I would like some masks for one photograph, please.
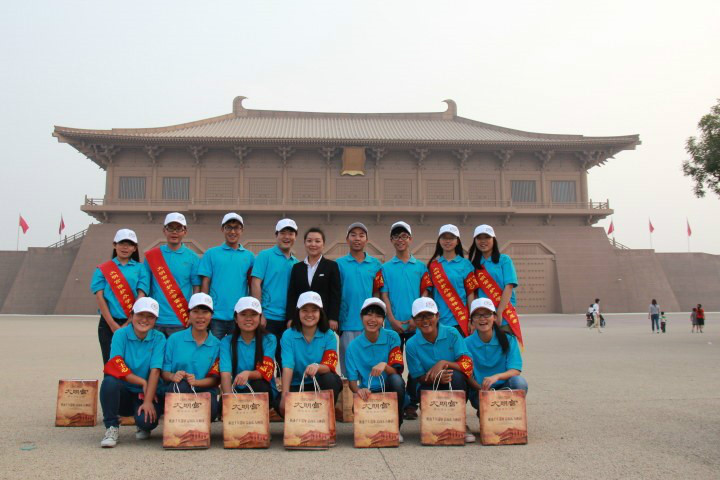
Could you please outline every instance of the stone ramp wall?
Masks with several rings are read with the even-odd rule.
[[[679,303],[680,311],[689,311],[699,303],[708,311],[720,311],[720,256],[701,253],[658,253],[656,255],[662,265]]]
[[[0,254],[0,272],[3,272],[0,276],[0,311],[13,285],[27,253],[26,251],[2,251]]]

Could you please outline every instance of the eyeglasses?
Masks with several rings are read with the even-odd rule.
[[[406,234],[402,234],[398,235],[393,235],[391,236],[391,240],[395,241],[396,240],[401,240],[406,241],[410,239],[411,238],[410,235]]]
[[[423,313],[419,313],[415,318],[415,322],[417,323],[421,322],[424,323],[428,323],[433,319],[435,315],[431,313],[427,312]]]
[[[473,320],[483,318],[488,319],[493,317],[493,313],[491,312],[489,312],[485,314],[479,313],[475,313],[471,315],[471,317]]]
[[[179,233],[185,231],[185,227],[182,226],[178,227],[171,227],[167,226],[163,228],[169,233]]]
[[[243,226],[241,225],[232,226],[230,225],[224,225],[223,228],[223,230],[227,232],[236,231],[241,231],[243,230]]]

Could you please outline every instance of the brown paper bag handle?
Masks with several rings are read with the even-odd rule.
[[[375,378],[379,378],[379,381],[381,388],[382,393],[386,393],[385,383],[384,379],[382,375],[376,376],[369,375],[368,378],[368,387],[367,385],[368,390],[371,390],[372,379]]]
[[[320,391],[320,387],[315,376],[312,377],[313,381],[313,385],[316,393]],[[299,393],[303,393],[304,391],[304,387],[305,383],[304,381],[306,376],[304,372],[302,378],[301,383],[299,389]]]
[[[448,370],[444,369],[437,373],[433,381],[433,391],[437,391],[439,389],[441,377]],[[448,383],[449,389],[449,391],[453,391],[451,383],[452,382]]]
[[[173,393],[177,393],[178,394],[183,392],[180,392],[179,387],[177,382],[173,382]],[[197,398],[197,393],[193,386],[191,384],[190,386],[192,391],[195,395]]]

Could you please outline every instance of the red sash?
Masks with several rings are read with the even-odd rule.
[[[322,359],[320,363],[329,367],[332,372],[336,374],[336,370],[338,362],[338,356],[336,351],[331,350],[324,351]]]
[[[98,266],[105,279],[124,312],[129,319],[135,301],[135,297],[129,284],[119,267],[112,260],[104,263]]]
[[[429,274],[432,284],[437,290],[448,307],[462,330],[466,337],[468,334],[468,326],[469,314],[468,309],[448,278],[441,264],[434,260],[430,265]]]
[[[145,252],[145,258],[155,279],[160,287],[168,303],[177,317],[186,328],[189,325],[188,304],[177,282],[171,272],[159,248],[155,248]]]
[[[499,305],[502,295],[503,290],[491,275],[487,271],[484,267],[475,272],[479,285],[479,289],[484,293],[486,297],[493,301],[496,307]],[[501,316],[507,321],[513,333],[516,337],[523,348],[524,346],[519,320],[515,307],[509,301]]]

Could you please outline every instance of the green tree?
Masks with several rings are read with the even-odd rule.
[[[697,125],[701,132],[699,138],[693,137],[688,138],[686,142],[686,150],[692,159],[684,161],[682,166],[684,175],[692,178],[696,182],[693,189],[696,197],[705,197],[706,189],[713,192],[720,197],[720,98],[718,103],[711,108],[711,112],[703,116]]]

